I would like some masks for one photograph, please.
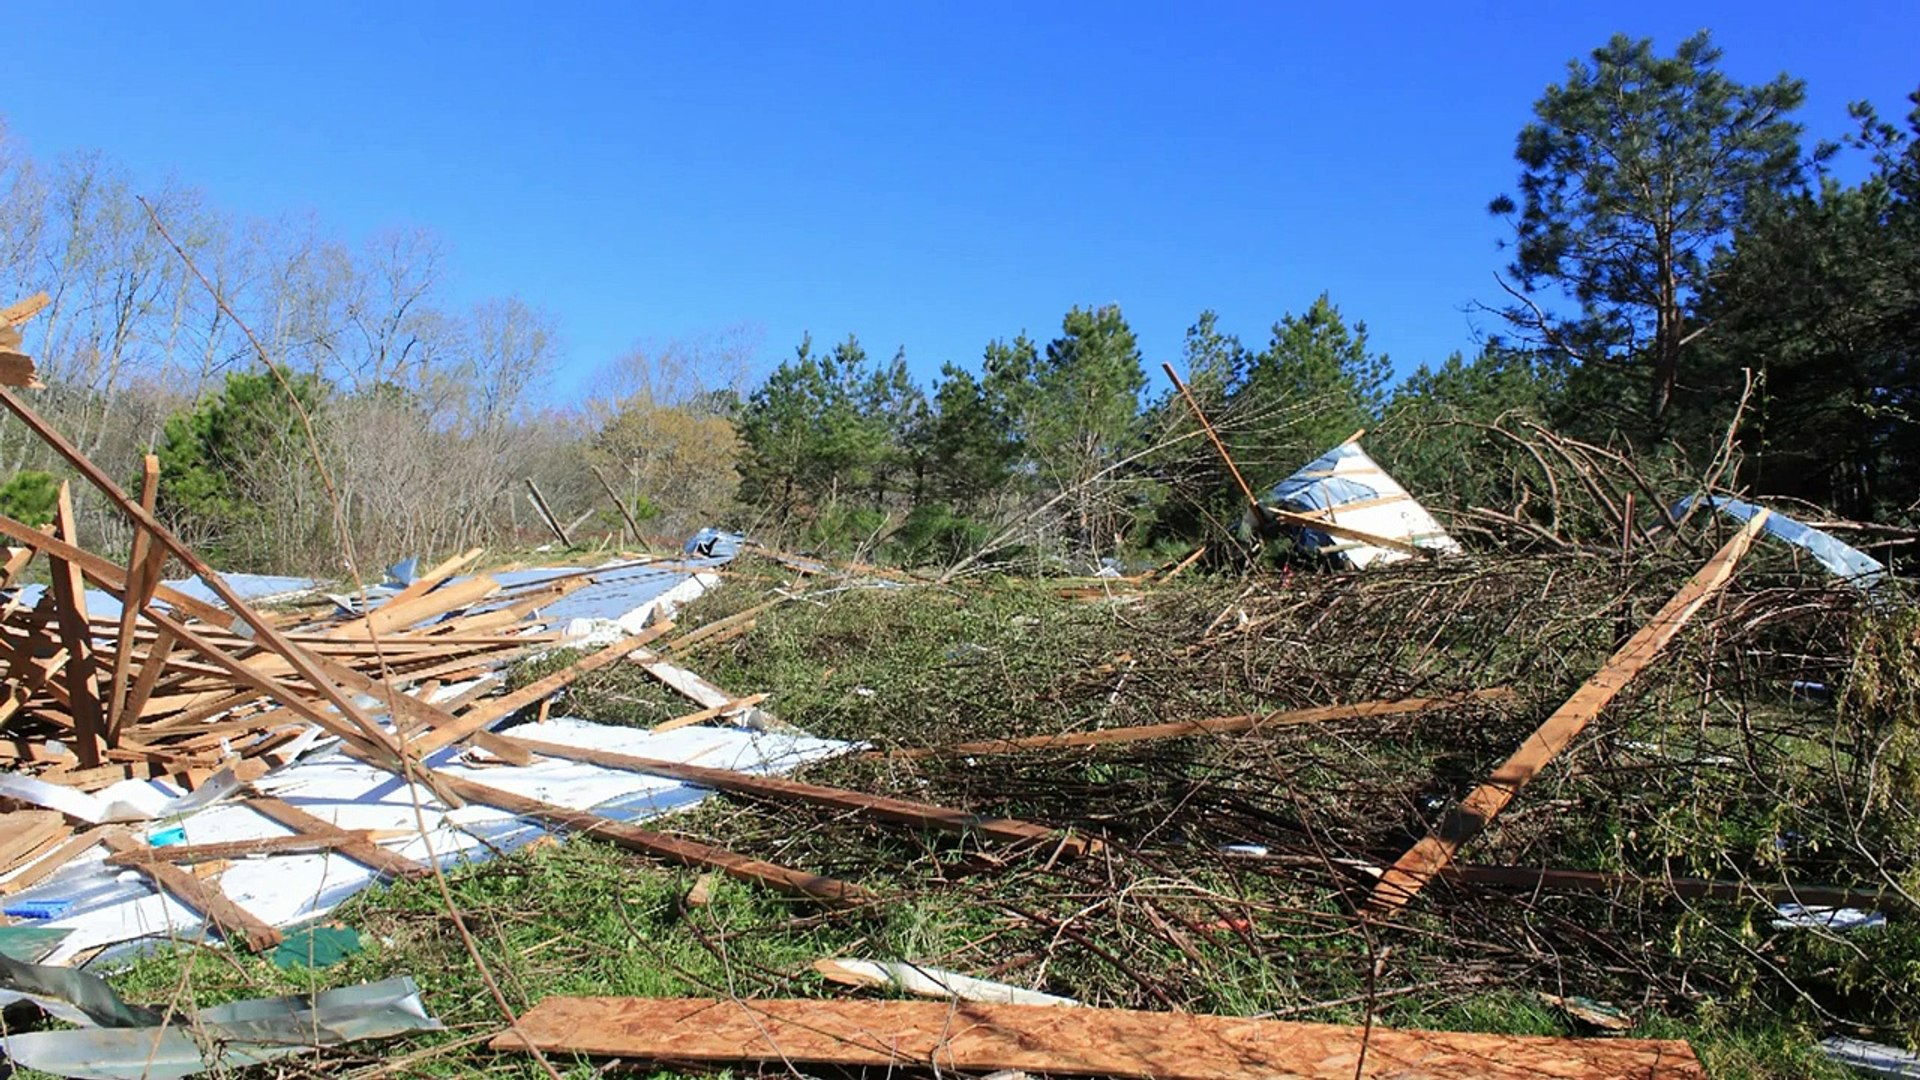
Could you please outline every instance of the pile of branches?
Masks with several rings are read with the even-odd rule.
[[[1920,854],[1912,673],[1920,649],[1911,620],[1845,586],[1804,573],[1785,552],[1762,546],[1683,634],[1415,904],[1388,920],[1363,918],[1361,906],[1380,872],[1499,764],[1699,567],[1691,549],[1712,547],[1696,521],[1694,542],[1608,553],[1574,549],[1344,574],[1258,574],[1057,607],[1025,624],[991,589],[944,599],[934,592],[852,596],[867,643],[907,635],[918,604],[993,608],[976,628],[1044,625],[1044,638],[967,642],[995,659],[978,677],[959,674],[953,648],[930,657],[924,685],[886,709],[788,706],[788,711],[892,749],[830,768],[831,782],[1074,828],[1109,842],[1105,858],[1079,863],[888,835],[831,815],[734,807],[705,826],[747,848],[852,878],[951,897],[955,910],[997,913],[965,950],[907,959],[1001,977],[1111,1005],[1431,1023],[1494,987],[1606,1001],[1632,1016],[1691,1012],[1707,1001],[1744,1002],[1813,1026],[1910,1039],[1920,1021],[1898,974],[1920,946],[1911,924]],[[1498,688],[1512,695],[1411,712],[1107,745],[910,754],[947,744],[1411,697],[1441,698]],[[1861,905],[1892,920],[1877,934],[1776,928],[1780,903]]]

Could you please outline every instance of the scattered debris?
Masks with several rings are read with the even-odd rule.
[[[67,1077],[107,1080],[170,1080],[204,1071],[261,1063],[325,1047],[439,1029],[441,1024],[426,1011],[412,978],[399,978],[307,995],[251,1000],[206,1008],[164,1023],[151,1010],[127,1013],[122,1023],[76,1029],[12,1034],[0,1039],[10,1060],[17,1065]]]
[[[1079,1006],[1079,1002],[1067,998],[948,971],[902,962],[853,959],[822,959],[814,963],[813,968],[829,980],[847,985],[893,989],[918,996],[974,1002],[1057,1007]]]

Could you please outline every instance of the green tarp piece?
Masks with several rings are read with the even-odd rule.
[[[36,963],[50,953],[55,945],[73,931],[69,928],[56,928],[37,926],[9,925],[0,927],[0,954],[22,962]]]
[[[329,967],[339,963],[362,948],[360,934],[351,928],[327,926],[315,926],[288,934],[271,955],[272,962],[281,969],[290,969],[296,966],[319,968]]]

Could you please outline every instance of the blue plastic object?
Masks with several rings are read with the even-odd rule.
[[[65,915],[73,906],[73,900],[62,898],[39,900],[21,900],[8,905],[3,909],[5,914],[12,917],[41,920],[53,919]]]
[[[154,847],[162,847],[184,843],[186,839],[186,834],[183,826],[176,825],[150,833],[148,839],[150,845]]]

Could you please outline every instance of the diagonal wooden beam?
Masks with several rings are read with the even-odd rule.
[[[1637,675],[1652,663],[1703,605],[1730,581],[1739,562],[1765,523],[1769,512],[1760,510],[1683,587],[1501,765],[1486,782],[1472,791],[1434,830],[1408,850],[1381,876],[1366,904],[1370,916],[1389,916],[1404,907],[1437,873],[1450,864],[1460,847],[1479,834],[1528,782],[1562,752]]]
[[[547,697],[586,675],[633,653],[671,628],[671,621],[663,619],[637,635],[629,636],[546,677],[501,697],[481,702],[451,724],[438,727],[412,738],[411,743],[423,756],[480,732],[489,725]]]
[[[1099,849],[1099,842],[1045,825],[1006,818],[994,818],[942,806],[730,770],[505,735],[508,742],[542,756],[567,759],[670,778],[714,790],[774,801],[804,804],[848,812],[869,819],[956,834],[983,836],[1006,844],[1057,844],[1063,853],[1077,857]]]
[[[866,757],[915,758],[958,755],[975,756],[1110,745],[1188,737],[1239,734],[1301,725],[1410,714],[1471,704],[1512,700],[1513,692],[1505,687],[1485,689],[1455,696],[1385,699],[1351,704],[1120,727],[1047,735],[976,741],[939,747],[893,749],[867,752]]]
[[[375,871],[394,878],[403,879],[418,877],[430,872],[427,866],[381,847],[364,834],[343,829],[274,797],[256,796],[245,801],[246,806],[303,835],[329,838],[339,853]]]
[[[211,922],[229,942],[242,945],[252,952],[262,952],[279,944],[282,938],[278,931],[231,900],[215,882],[203,880],[162,859],[164,849],[154,849],[123,833],[107,833],[104,842],[116,856],[130,856],[129,867],[147,877],[155,887],[171,894]]]
[[[69,658],[61,674],[69,696],[69,705],[74,721],[74,750],[82,768],[100,765],[104,749],[110,744],[102,710],[93,640],[87,618],[85,586],[80,568],[65,559],[50,556],[51,587],[54,603],[54,620]],[[70,484],[61,482],[56,503],[56,527],[61,540],[77,547],[76,526]]]
[[[149,553],[153,546],[147,532],[136,524],[127,569],[127,596],[123,597],[115,641],[118,645],[109,684],[110,692],[107,713],[108,743],[116,745],[125,724],[125,710],[132,653],[131,644],[139,611],[146,606],[151,585],[157,585],[158,566],[150,566]],[[156,508],[160,468],[158,456],[148,453],[143,458],[140,504],[149,514]],[[164,658],[150,652],[146,663],[164,662]]]

